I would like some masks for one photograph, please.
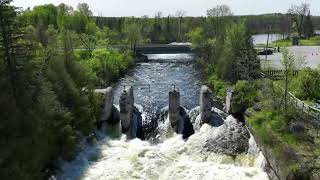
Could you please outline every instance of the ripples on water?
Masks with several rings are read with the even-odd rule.
[[[66,162],[61,164],[61,171],[54,179],[65,180],[82,179],[86,180],[111,179],[129,180],[131,179],[164,180],[189,179],[240,180],[247,180],[251,179],[262,180],[268,179],[266,173],[260,168],[262,156],[252,155],[239,155],[236,158],[202,151],[206,137],[212,136],[212,133],[218,131],[207,125],[203,125],[199,132],[189,137],[188,141],[183,140],[180,135],[173,135],[162,143],[154,145],[146,141],[142,141],[138,139],[128,141],[124,135],[119,139],[111,139],[100,133],[101,139],[94,146],[88,146],[71,162]],[[189,63],[180,63],[174,62],[193,58],[188,55],[183,55],[184,58],[177,59],[178,55],[173,55],[167,56],[163,55],[157,56],[152,55],[153,59],[168,59],[163,62],[140,63],[129,73],[116,84],[115,89],[115,103],[117,104],[119,97],[124,85],[134,85],[135,102],[144,107],[144,113],[153,113],[168,105],[168,92],[171,85],[175,84],[181,90],[181,104],[189,109],[196,107],[199,103],[199,92],[201,84],[200,74],[193,64]]]
[[[115,104],[119,104],[119,97],[125,86],[134,86],[134,93],[135,103],[142,106],[145,114],[147,114],[147,119],[160,112],[160,110],[168,105],[168,94],[170,89],[174,86],[180,90],[181,98],[181,105],[189,109],[191,109],[199,105],[200,86],[202,85],[200,71],[191,60],[193,60],[193,56],[189,54],[173,55],[168,55],[163,54],[159,55],[149,55],[150,63],[140,63],[116,84],[115,83],[114,90],[115,95],[114,102]]]

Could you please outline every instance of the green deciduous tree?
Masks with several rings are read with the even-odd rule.
[[[134,50],[135,50],[137,43],[139,43],[142,38],[141,35],[141,26],[137,23],[132,22],[130,23],[126,23],[125,30],[124,30],[129,43],[131,49]]]
[[[283,65],[284,73],[284,102],[285,112],[286,112],[288,108],[288,104],[289,88],[290,82],[292,78],[293,71],[297,70],[297,67],[296,60],[293,54],[289,53],[289,52],[286,48],[283,52],[283,57],[281,61],[282,67]]]
[[[231,25],[228,29],[226,33],[226,37],[224,41],[223,51],[220,59],[218,60],[216,69],[218,76],[228,81],[233,83],[239,80],[248,80],[253,79],[259,77],[260,64],[253,46],[252,38],[245,25],[243,21],[239,23],[236,23]]]

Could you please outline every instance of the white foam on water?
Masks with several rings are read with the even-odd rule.
[[[179,61],[189,61],[194,60],[194,54],[190,53],[181,53],[179,54],[146,54],[146,56],[147,56],[149,60],[164,60],[169,62],[174,60]]]
[[[202,179],[225,180],[263,180],[268,179],[267,174],[262,170],[261,165],[263,162],[263,157],[251,154],[240,155],[235,158],[229,156],[216,154],[203,151],[203,146],[207,137],[212,136],[213,128],[207,125],[202,125],[200,131],[190,137],[188,141],[183,140],[181,135],[173,135],[173,137],[166,139],[162,144],[153,145],[148,142],[137,139],[132,140],[128,140],[123,135],[120,139],[114,140],[107,137],[97,142],[96,146],[88,147],[79,154],[74,161],[67,163],[66,162],[61,165],[61,172],[56,177],[56,179],[70,180],[77,179],[89,180],[102,179],[154,179],[165,180],[170,179],[174,180],[179,179]]]

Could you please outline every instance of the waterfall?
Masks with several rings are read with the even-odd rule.
[[[58,180],[63,179],[82,179],[86,180],[99,179],[188,179],[204,179],[231,180],[235,178],[240,180],[255,179],[261,180],[268,179],[268,177],[261,167],[263,159],[257,150],[254,140],[251,137],[250,144],[250,149],[248,154],[239,155],[235,157],[203,151],[206,142],[205,140],[220,133],[219,127],[214,127],[204,124],[199,130],[186,141],[179,135],[172,133],[171,138],[170,136],[161,143],[157,144],[153,144],[139,139],[127,140],[126,136],[122,135],[120,139],[112,139],[107,136],[92,146],[89,146],[78,155],[74,161],[61,163],[61,172],[54,178]]]
[[[106,179],[145,179],[149,180],[186,179],[244,180],[267,180],[268,176],[263,170],[263,158],[253,139],[248,139],[248,133],[242,133],[244,128],[238,124],[236,119],[231,116],[226,118],[222,111],[213,108],[215,112],[215,118],[223,119],[213,125],[204,124],[198,128],[195,133],[186,140],[180,135],[176,134],[170,126],[169,121],[154,122],[155,115],[168,105],[168,90],[173,84],[180,89],[182,106],[190,110],[199,105],[200,89],[202,84],[200,73],[193,64],[175,63],[176,61],[193,59],[190,55],[151,55],[149,59],[169,59],[165,62],[140,63],[129,73],[115,85],[115,104],[118,104],[120,94],[123,90],[123,86],[134,86],[134,95],[138,108],[142,115],[143,124],[154,124],[159,132],[158,135],[154,135],[154,139],[161,139],[152,142],[135,139],[130,140],[124,135],[118,134],[120,128],[107,127],[109,134],[105,135],[104,132],[98,132],[99,140],[94,144],[88,145],[70,162],[59,162],[60,169],[52,179],[61,180],[68,180],[81,179],[85,180]],[[194,109],[194,120],[199,112]],[[239,152],[246,152],[247,149],[249,153],[236,153]]]

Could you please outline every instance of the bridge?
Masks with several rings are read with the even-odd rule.
[[[151,44],[147,45],[140,45],[136,46],[135,51],[138,54],[170,54],[187,53],[192,53],[193,51],[190,45],[182,45],[164,44]]]

